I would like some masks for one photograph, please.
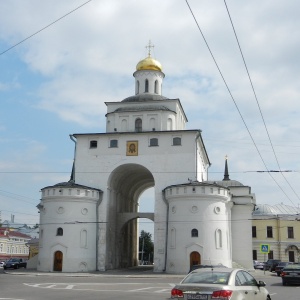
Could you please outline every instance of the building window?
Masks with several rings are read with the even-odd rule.
[[[141,132],[142,130],[142,120],[139,118],[138,117],[135,121],[135,131],[137,132]]]
[[[151,138],[150,141],[150,146],[158,146],[158,139],[156,138]]]
[[[110,140],[110,147],[113,148],[117,148],[118,146],[118,140]]]
[[[273,250],[270,250],[269,254],[268,252],[268,259],[274,259],[274,255]]]
[[[192,229],[191,233],[191,237],[198,237],[198,230],[196,229]]]
[[[55,235],[59,236],[63,236],[63,230],[60,226],[60,228],[57,228],[57,234]]]
[[[257,237],[256,226],[252,226],[252,237],[255,238]]]
[[[154,91],[157,95],[158,93],[158,81],[156,80],[155,82]]]
[[[219,229],[218,228],[215,232],[215,238],[216,248],[218,249],[222,248],[222,231]]]
[[[176,145],[181,145],[181,138],[180,137],[177,137],[173,138],[173,145],[178,146]]]
[[[289,251],[288,254],[289,258],[289,262],[295,262],[295,255],[294,251]]]
[[[267,226],[267,238],[273,238],[273,230],[272,226]]]
[[[253,260],[257,260],[257,250],[254,250],[252,251],[253,255]]]
[[[97,141],[93,140],[91,141],[90,142],[90,148],[97,148]]]
[[[294,237],[294,232],[293,227],[288,227],[288,238],[293,239]]]
[[[136,94],[139,94],[139,87],[140,85],[138,80],[136,83]]]
[[[145,81],[145,91],[146,93],[149,92],[149,82],[147,78]]]

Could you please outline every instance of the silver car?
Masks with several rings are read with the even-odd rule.
[[[265,288],[266,284],[262,281],[258,281],[249,273],[243,269],[221,268],[210,269],[198,269],[190,273],[178,284],[171,290],[171,299],[198,300],[209,300],[213,299],[232,300],[247,299],[266,300],[271,300],[268,290]]]

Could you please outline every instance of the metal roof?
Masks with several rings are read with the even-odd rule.
[[[292,215],[299,214],[300,212],[300,208],[287,205],[286,205],[282,203],[280,204],[273,205],[265,204],[257,204],[254,211],[253,210],[253,215]]]

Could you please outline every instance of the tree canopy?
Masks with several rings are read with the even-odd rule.
[[[154,244],[152,240],[152,234],[143,230],[142,230],[140,234],[139,241],[139,253],[140,253],[139,257],[142,264],[152,264],[153,262],[153,256]]]

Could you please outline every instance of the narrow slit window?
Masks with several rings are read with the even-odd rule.
[[[55,235],[59,236],[63,236],[63,230],[60,226],[58,229],[57,227],[57,234]]]
[[[158,82],[156,79],[154,87],[154,91],[157,95],[158,93]]]
[[[135,131],[137,132],[141,132],[142,130],[142,120],[139,118],[135,120]]]
[[[145,81],[145,91],[146,93],[149,92],[149,82],[147,78]]]

